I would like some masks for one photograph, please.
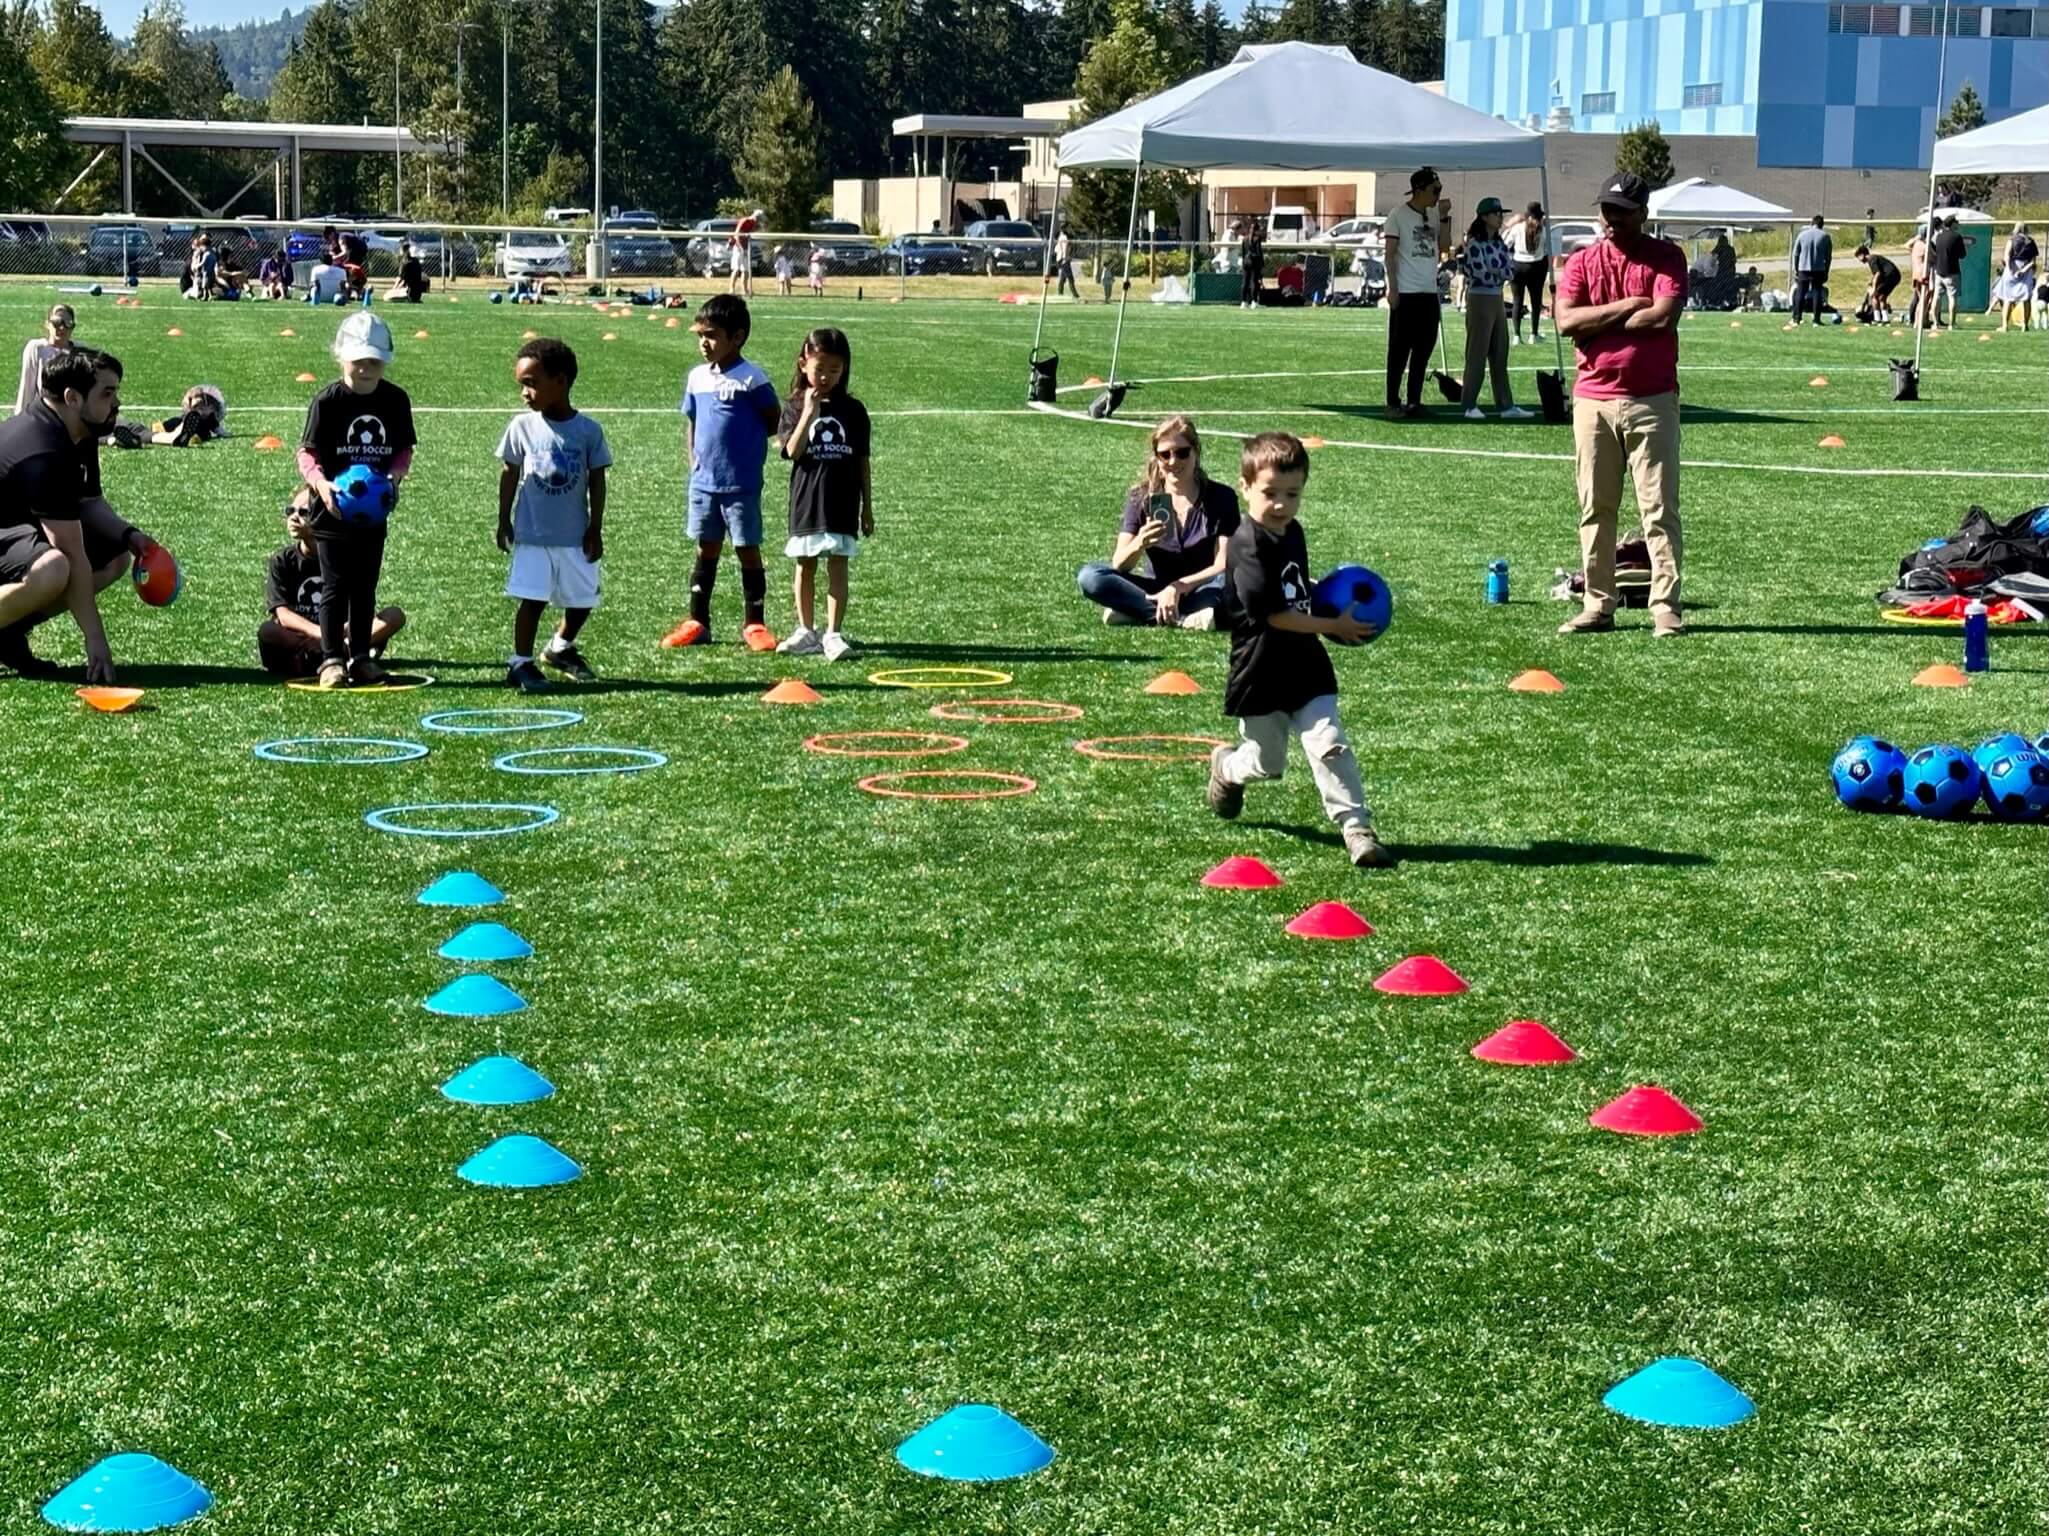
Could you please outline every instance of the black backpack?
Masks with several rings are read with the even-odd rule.
[[[1057,397],[1057,377],[1058,353],[1049,351],[1042,357],[1034,353],[1029,361],[1028,403],[1053,403]]]
[[[1918,400],[1918,368],[1912,360],[1890,359],[1892,398],[1895,402],[1912,402]]]
[[[1536,377],[1540,404],[1544,421],[1556,424],[1571,421],[1568,390],[1558,371],[1538,370]]]
[[[2023,573],[2049,577],[2049,532],[2049,520],[2038,507],[2000,524],[1982,508],[1974,505],[1968,509],[1957,532],[1949,538],[1914,551],[1901,561],[1897,590],[1932,596],[1980,592],[1998,578]]]

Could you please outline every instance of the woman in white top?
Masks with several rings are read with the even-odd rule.
[[[1513,344],[1522,345],[1521,331],[1526,308],[1530,314],[1533,344],[1541,341],[1541,320],[1543,312],[1543,293],[1548,270],[1552,242],[1541,203],[1533,201],[1527,207],[1525,215],[1507,229],[1505,239],[1513,265],[1511,287],[1514,331]]]
[[[20,380],[14,411],[18,416],[40,397],[43,368],[49,359],[72,348],[76,314],[70,305],[61,303],[53,306],[46,317],[43,337],[32,339],[25,345],[22,354]]]

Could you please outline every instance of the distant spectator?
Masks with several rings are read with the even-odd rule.
[[[21,415],[40,398],[43,369],[50,360],[73,349],[73,334],[75,327],[75,313],[71,305],[60,303],[52,306],[45,317],[44,336],[27,341],[22,352],[20,381],[14,408],[14,415]]]
[[[1866,223],[1864,227],[1862,244],[1868,247],[1875,247],[1878,242],[1878,236],[1875,224],[1875,208],[1866,208]]]
[[[1121,525],[1109,561],[1084,565],[1077,577],[1083,597],[1102,608],[1106,624],[1158,625],[1197,629],[1213,629],[1223,597],[1224,545],[1240,521],[1239,499],[1228,483],[1212,481],[1202,469],[1200,437],[1191,419],[1175,415],[1152,429],[1146,467],[1126,496]]]
[[[1545,212],[1540,202],[1532,201],[1521,216],[1505,230],[1505,239],[1512,262],[1513,326],[1512,343],[1522,344],[1522,326],[1526,314],[1531,322],[1531,344],[1540,343],[1545,287],[1549,274],[1554,242],[1547,228]]]
[[[1503,291],[1512,274],[1512,259],[1500,235],[1505,209],[1497,197],[1482,198],[1465,240],[1461,261],[1466,293],[1466,334],[1462,396],[1467,421],[1485,421],[1478,397],[1483,379],[1491,375],[1493,402],[1504,420],[1526,420],[1531,413],[1515,405],[1507,363],[1509,334]]]
[[[1935,230],[1929,243],[1929,262],[1931,274],[1932,315],[1924,317],[1934,329],[1941,329],[1943,305],[1947,299],[1950,326],[1954,328],[1958,309],[1962,268],[1968,242],[1959,230],[1957,218],[1950,214]]]
[[[419,304],[430,286],[423,265],[410,241],[402,238],[399,249],[399,270],[393,285],[386,295],[387,301]]]
[[[1250,222],[1241,247],[1241,308],[1249,310],[1258,306],[1264,276],[1265,240],[1262,223],[1256,218]]]
[[[1423,382],[1438,335],[1442,302],[1437,284],[1439,263],[1448,251],[1447,210],[1437,204],[1442,191],[1441,178],[1427,165],[1411,174],[1409,198],[1391,210],[1384,224],[1389,334],[1386,357],[1386,412],[1388,419],[1419,418],[1427,414],[1421,402]],[[1401,394],[1406,373],[1406,401]]]
[[[2020,328],[2024,331],[2031,329],[2039,250],[2025,223],[2016,223],[2013,228],[2005,252],[2004,270],[1992,293],[1993,302],[2002,306],[2000,332],[2006,333],[2016,310],[2020,311]]]
[[[208,236],[203,232],[194,236],[189,261],[190,283],[186,290],[186,297],[204,302],[216,298],[218,279],[218,262]]]
[[[1925,323],[1930,287],[1928,264],[1929,237],[1926,225],[1917,226],[1909,245],[1911,286],[1908,324],[1918,329]]]
[[[1070,238],[1063,228],[1055,238],[1053,258],[1056,277],[1056,296],[1071,293],[1076,303],[1086,303],[1079,291],[1074,268]]]
[[[1792,300],[1793,324],[1798,327],[1811,299],[1815,325],[1821,324],[1832,260],[1832,241],[1824,226],[1823,215],[1815,214],[1809,227],[1800,231],[1793,243],[1793,261],[1795,280]]]
[[[289,300],[294,279],[292,264],[281,248],[265,256],[259,268],[259,282],[265,298],[275,300]]]
[[[742,217],[737,223],[730,239],[729,250],[729,292],[737,292],[748,298],[753,297],[751,246],[753,236],[761,227],[761,222],[765,217],[765,211],[758,208],[749,215]]]
[[[828,253],[821,244],[811,249],[808,262],[808,274],[811,293],[817,299],[825,296],[828,257]]]
[[[1867,323],[1890,324],[1892,319],[1890,297],[1902,279],[1898,267],[1887,258],[1873,251],[1869,245],[1859,245],[1854,253],[1870,272],[1870,281],[1863,305],[1868,316]]]
[[[773,260],[773,269],[777,281],[778,295],[786,297],[791,295],[795,267],[793,258],[787,245],[778,245],[775,249]]]

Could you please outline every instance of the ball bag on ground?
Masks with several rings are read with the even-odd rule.
[[[1971,749],[1971,756],[1982,773],[1989,772],[1992,763],[2001,757],[2013,752],[2035,750],[2026,737],[2016,732],[2005,732],[1986,739]]]
[[[1832,763],[1831,774],[1837,798],[1845,807],[1858,810],[1878,810],[1897,805],[1902,798],[1907,757],[1899,748],[1879,738],[1861,735],[1844,746]]]
[[[1329,572],[1311,588],[1312,613],[1324,617],[1335,617],[1348,611],[1356,620],[1373,626],[1377,636],[1388,628],[1392,618],[1392,594],[1385,581],[1367,567],[1345,564]]]
[[[2002,754],[1983,769],[1983,794],[1988,807],[2002,820],[2014,821],[2040,818],[2049,808],[2049,764],[2031,748]]]
[[[1912,812],[1929,817],[1946,817],[1961,814],[1979,797],[1982,775],[1968,754],[1953,745],[1925,746],[1910,757],[1903,775],[1903,802]]]
[[[137,593],[146,604],[159,607],[169,606],[176,599],[182,586],[181,572],[171,552],[163,546],[152,544],[133,563],[131,575]]]
[[[337,510],[346,521],[381,524],[386,521],[395,504],[396,488],[390,478],[379,471],[364,465],[356,465],[344,471],[335,483]]]

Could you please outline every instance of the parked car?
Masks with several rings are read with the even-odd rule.
[[[876,275],[884,271],[885,263],[880,249],[858,224],[845,220],[813,220],[807,228],[816,239],[816,247],[825,253],[825,269],[830,274],[846,276]],[[800,275],[808,263],[809,249],[794,250]]]
[[[498,244],[493,265],[496,275],[507,278],[551,276],[565,278],[571,274],[573,265],[569,244],[563,237],[534,231],[510,231]]]
[[[462,233],[448,234],[441,230],[415,228],[404,232],[430,279],[446,276],[473,277],[479,274],[479,253],[474,241]]]
[[[1602,226],[1594,219],[1554,219],[1549,222],[1548,228],[1552,237],[1554,256],[1563,257],[1602,239]]]
[[[969,242],[975,269],[987,276],[996,276],[999,272],[1040,273],[1045,259],[1045,250],[1038,231],[1032,224],[1019,220],[987,219],[967,225],[964,237]]]
[[[698,221],[693,227],[694,234],[685,244],[683,258],[683,274],[710,277],[729,276],[732,262],[731,236],[739,221],[730,217],[714,217]],[[750,243],[750,263],[755,274],[762,275],[769,270],[770,250],[758,238]]]
[[[658,234],[659,221],[653,213],[642,210],[628,210],[605,220],[606,266],[612,275],[672,275],[676,272],[677,255],[671,242]]]
[[[133,224],[99,224],[89,229],[85,251],[85,272],[95,276],[156,276],[162,269],[158,244],[141,225]]]
[[[545,209],[542,216],[543,222],[551,225],[568,226],[583,224],[591,218],[592,210],[588,208],[567,206],[552,206]]]
[[[1384,238],[1384,219],[1377,217],[1358,217],[1341,221],[1318,237],[1318,242],[1344,246],[1366,246],[1380,243]]]
[[[883,247],[885,271],[902,271],[904,275],[933,275],[967,273],[974,255],[969,249],[943,237],[899,235]]]

